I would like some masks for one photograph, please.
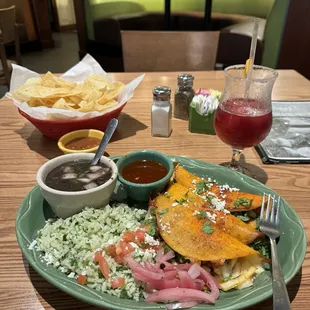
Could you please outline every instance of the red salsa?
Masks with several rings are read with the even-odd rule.
[[[67,149],[76,150],[84,150],[93,148],[99,145],[100,141],[101,141],[99,138],[95,137],[78,137],[80,138],[76,138],[67,143],[65,146]]]
[[[127,181],[139,184],[145,184],[155,182],[163,178],[167,175],[168,171],[166,167],[160,163],[156,161],[152,160],[139,160],[130,163],[125,166],[121,172],[122,177]]]

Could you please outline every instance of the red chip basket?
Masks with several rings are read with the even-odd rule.
[[[112,111],[96,117],[84,119],[52,120],[46,120],[34,118],[19,109],[18,110],[21,115],[27,119],[46,137],[57,141],[60,137],[69,132],[82,129],[95,129],[103,131],[105,130],[109,121],[113,118],[117,118],[125,105],[125,104]]]

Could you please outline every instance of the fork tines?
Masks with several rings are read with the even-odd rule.
[[[276,197],[276,195],[271,196],[271,194],[265,194],[264,192],[263,198],[260,216],[260,222],[266,222],[273,223],[277,225],[279,224],[279,211],[281,199],[280,195]],[[265,205],[267,199],[267,209],[265,212]]]

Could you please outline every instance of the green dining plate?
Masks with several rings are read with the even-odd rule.
[[[132,300],[122,299],[102,293],[87,287],[78,285],[75,280],[69,278],[53,267],[45,264],[40,258],[39,253],[34,250],[29,250],[29,245],[36,236],[36,232],[44,226],[46,220],[54,215],[49,206],[44,200],[37,186],[26,196],[19,209],[16,220],[16,233],[18,242],[21,249],[30,264],[41,276],[61,290],[79,299],[91,304],[109,309],[142,310],[165,309],[164,305],[146,303],[142,301],[138,302]],[[281,236],[278,244],[279,256],[286,282],[290,281],[299,270],[306,254],[306,238],[303,226],[298,216],[293,209],[283,200],[281,207],[280,222]],[[171,156],[172,161],[177,161],[189,171],[199,176],[208,176],[217,180],[217,182],[240,188],[240,190],[257,194],[270,193],[274,193],[273,191],[262,184],[253,179],[230,170],[224,167],[196,160],[183,157]],[[245,308],[258,303],[272,296],[272,284],[270,271],[267,271],[258,276],[252,287],[241,290],[235,290],[228,292],[222,292],[215,306],[205,304],[196,306],[192,309],[214,309],[229,310]]]

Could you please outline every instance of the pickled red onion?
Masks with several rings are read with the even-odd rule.
[[[169,289],[164,289],[148,295],[147,299],[146,297],[146,302],[162,302],[181,301],[179,302],[186,301],[203,301],[209,303],[214,304],[216,299],[215,298],[212,294],[208,294],[202,291],[197,290],[193,289],[181,288],[167,288]]]

